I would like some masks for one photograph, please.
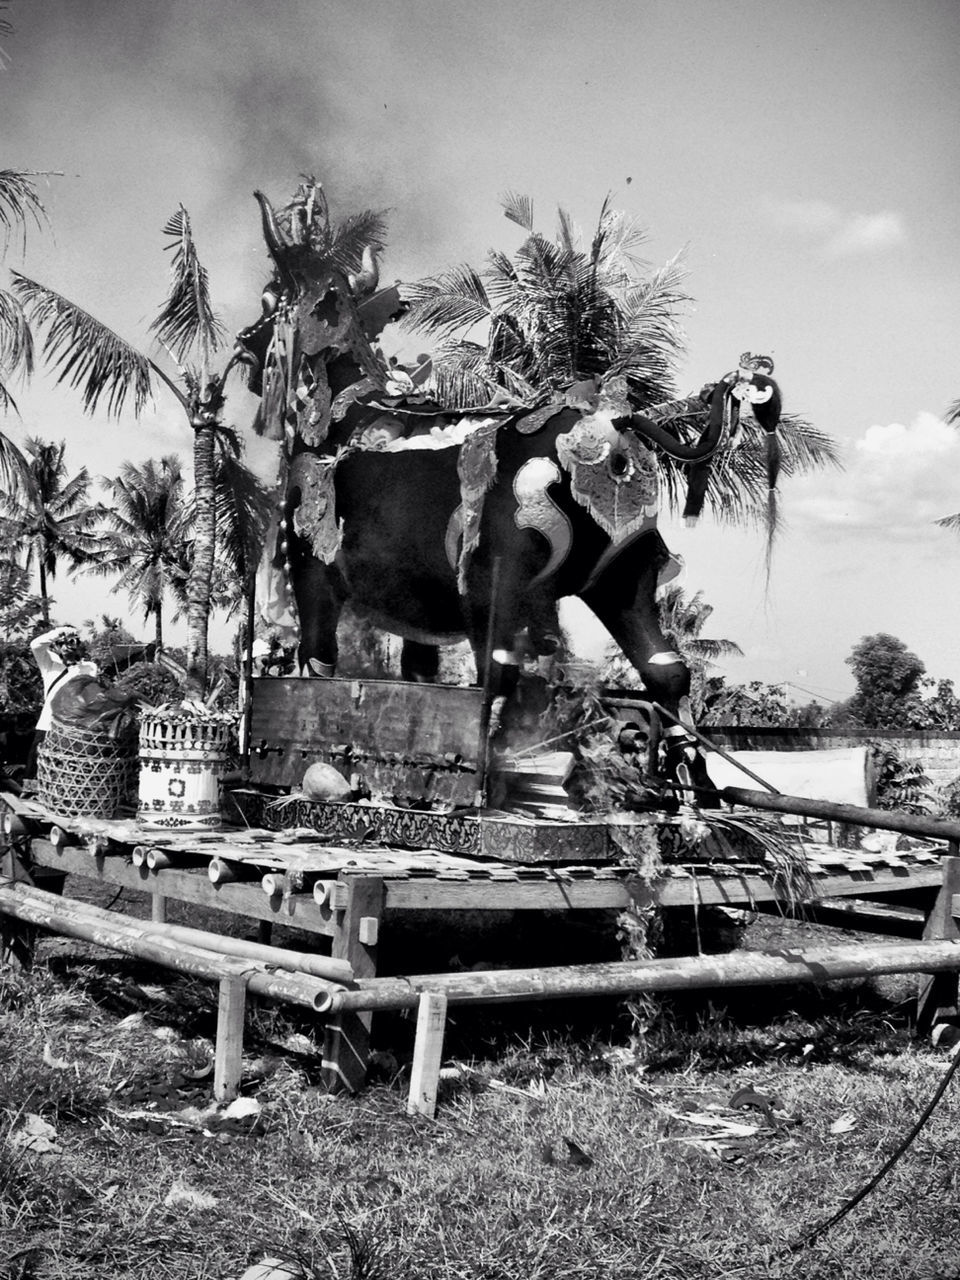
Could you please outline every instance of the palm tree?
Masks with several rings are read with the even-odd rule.
[[[682,587],[675,584],[662,589],[657,602],[661,628],[670,649],[680,654],[691,673],[691,702],[697,719],[709,668],[725,657],[744,656],[738,643],[728,639],[716,639],[703,636],[702,632],[713,612],[713,607],[704,600],[702,590],[688,597]],[[614,646],[607,655],[600,673],[600,683],[620,687],[643,687],[639,675],[618,649]]]
[[[474,407],[506,394],[527,403],[565,392],[571,385],[589,379],[622,377],[633,409],[644,410],[674,399],[673,371],[685,344],[678,314],[689,299],[682,286],[685,272],[679,255],[652,272],[637,254],[645,236],[637,223],[604,203],[588,248],[565,210],[560,209],[557,234],[552,240],[535,229],[531,199],[511,192],[503,200],[504,215],[527,234],[514,256],[491,250],[482,271],[463,265],[405,288],[408,309],[403,324],[423,330],[439,343],[433,373],[438,398],[460,407]],[[763,431],[750,419],[744,421],[744,444],[713,466],[705,502],[723,519],[736,522],[766,517],[767,477]],[[837,448],[828,435],[789,414],[782,421],[782,471],[787,475],[827,465],[839,465]],[[668,505],[681,507],[687,481],[678,463],[660,457]],[[671,420],[671,426],[683,440],[692,439],[702,428],[702,418],[688,414]]]
[[[103,544],[103,533],[98,523],[107,515],[103,505],[88,502],[91,479],[85,467],[68,481],[64,443],[47,442],[32,436],[24,445],[31,483],[13,494],[0,497],[0,508],[11,523],[12,542],[25,554],[25,567],[29,569],[36,562],[44,623],[49,625],[48,581],[54,578],[60,559],[65,558],[73,569],[93,564]]]
[[[231,430],[223,429],[217,437],[214,483],[216,502],[216,552],[211,582],[211,604],[229,617],[245,603],[252,609],[254,584],[273,503],[268,489],[242,461],[241,441]],[[186,504],[184,526],[186,533],[180,552],[181,571],[172,584],[174,594],[183,613],[190,607],[186,588],[194,549],[192,533],[196,517],[196,498]]]
[[[135,416],[142,412],[158,378],[180,403],[193,434],[194,496],[195,512],[193,553],[187,587],[187,668],[189,691],[200,694],[205,684],[208,664],[208,624],[216,538],[215,438],[222,425],[226,380],[241,356],[233,354],[219,373],[213,373],[212,360],[225,332],[211,305],[207,272],[198,258],[188,213],[182,204],[162,229],[173,257],[171,290],[149,330],[178,364],[179,385],[155,362],[64,296],[14,271],[14,290],[31,325],[46,331],[43,354],[57,373],[57,379],[81,391],[84,409],[91,413],[102,403],[110,415],[119,416],[130,397]]]
[[[127,462],[122,465],[119,478],[100,481],[110,489],[113,504],[108,520],[113,535],[109,552],[100,560],[96,572],[105,574],[119,572],[121,576],[112,588],[113,593],[126,591],[132,602],[143,608],[145,620],[154,617],[156,651],[163,650],[163,609],[165,596],[184,575],[182,551],[187,525],[181,460],[175,455],[166,455],[158,462],[152,459],[140,466]]]

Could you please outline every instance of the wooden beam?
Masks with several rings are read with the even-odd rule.
[[[958,977],[956,972],[934,973],[920,982],[917,1001],[917,1028],[920,1033],[927,1033],[939,1022],[956,1019],[960,1013],[958,998]],[[957,842],[951,842],[951,855],[943,859],[941,889],[927,918],[923,933],[924,939],[960,939],[960,925],[954,915],[953,907],[954,897],[960,890],[960,859]]]
[[[944,819],[793,796],[729,786],[721,789],[718,794],[727,803],[770,811],[829,820],[851,825],[865,826],[948,842],[960,840],[960,822]]]
[[[431,1117],[435,1115],[448,1002],[446,995],[441,992],[423,991],[419,997],[416,1033],[407,1107],[407,1114],[421,1114]]]
[[[819,984],[850,978],[912,972],[931,973],[960,970],[960,938],[937,941],[858,943],[793,951],[761,952],[738,951],[726,954],[510,970],[494,970],[359,980],[356,989],[337,991],[332,998],[333,1011],[416,1008],[423,990],[445,993],[450,1004],[507,1003],[576,997],[629,995],[642,991],[686,990],[799,983]]]
[[[332,995],[340,987],[310,976],[272,970],[254,960],[237,958],[221,954],[211,947],[194,946],[165,935],[165,926],[148,921],[137,920],[84,903],[58,897],[25,884],[0,886],[0,914],[54,932],[77,938],[194,976],[216,980],[229,976],[244,976],[251,992],[270,998],[302,1005],[318,1013],[329,1009]]]
[[[246,982],[243,976],[234,975],[219,979],[218,1019],[216,1038],[213,1093],[216,1102],[230,1102],[238,1095],[242,1071],[243,1034],[246,998]]]
[[[310,893],[295,895],[288,904],[268,899],[257,882],[212,885],[202,868],[189,869],[165,868],[153,873],[145,880],[142,871],[119,858],[95,859],[70,846],[59,852],[48,840],[34,839],[31,844],[32,860],[40,865],[142,892],[158,892],[170,899],[223,910],[258,920],[282,921],[308,931],[330,936],[335,932],[330,909],[318,906]]]

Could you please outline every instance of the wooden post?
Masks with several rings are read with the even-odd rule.
[[[351,875],[341,881],[346,890],[346,905],[335,913],[337,927],[332,944],[332,957],[347,960],[352,967],[355,978],[370,978],[376,975],[376,940],[384,899],[383,879],[377,876]],[[369,1057],[372,1014],[367,1011],[343,1011],[330,1020],[325,1029],[322,1077],[329,1092],[355,1092],[364,1084]]]
[[[958,1002],[958,974],[954,971],[937,973],[921,978],[917,1006],[917,1034],[926,1034],[939,1022],[956,1019],[960,1010]],[[949,843],[950,855],[943,859],[943,877],[942,884],[923,931],[923,939],[960,939],[960,926],[953,912],[953,898],[960,890],[960,842],[951,839]]]
[[[0,966],[7,965],[19,969],[29,969],[33,961],[37,930],[34,925],[16,920],[4,914],[0,914]],[[0,878],[11,881],[33,885],[34,881],[21,856],[23,845],[10,839],[10,834],[16,830],[14,824],[19,822],[14,815],[10,814],[10,831],[5,831],[3,841],[0,845]]]
[[[243,975],[233,975],[219,979],[219,999],[214,1074],[214,1097],[217,1102],[229,1102],[237,1096],[241,1077],[246,988],[246,981]]]
[[[446,995],[440,992],[423,991],[419,999],[416,1033],[407,1108],[407,1114],[421,1114],[432,1118],[435,1114],[448,1001]]]

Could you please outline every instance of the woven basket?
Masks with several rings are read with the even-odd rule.
[[[217,721],[197,721],[165,717],[161,714],[143,713],[140,720],[139,743],[140,762],[138,820],[150,826],[189,830],[221,826],[220,779],[230,768],[234,724]]]
[[[111,818],[136,804],[138,767],[136,729],[132,728],[115,738],[104,732],[73,727],[54,720],[38,752],[37,801],[61,816],[90,816]]]

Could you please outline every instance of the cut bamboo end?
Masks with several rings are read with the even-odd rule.
[[[315,903],[319,906],[326,906],[330,905],[336,881],[318,880],[313,886],[312,892]]]
[[[284,879],[282,873],[271,872],[266,874],[262,877],[261,884],[261,888],[266,895],[271,898],[279,896],[284,892]]]
[[[71,840],[70,834],[58,825],[52,825],[49,832],[49,837],[52,844],[59,850],[67,846]]]
[[[172,861],[168,855],[156,849],[151,849],[147,852],[145,861],[149,869],[155,871],[172,866]]]
[[[226,883],[234,881],[238,878],[236,872],[229,862],[218,858],[212,858],[208,866],[207,873],[210,881],[215,884]]]
[[[132,852],[132,862],[134,866],[140,868],[148,865],[147,860],[149,849],[145,846],[135,846]]]

